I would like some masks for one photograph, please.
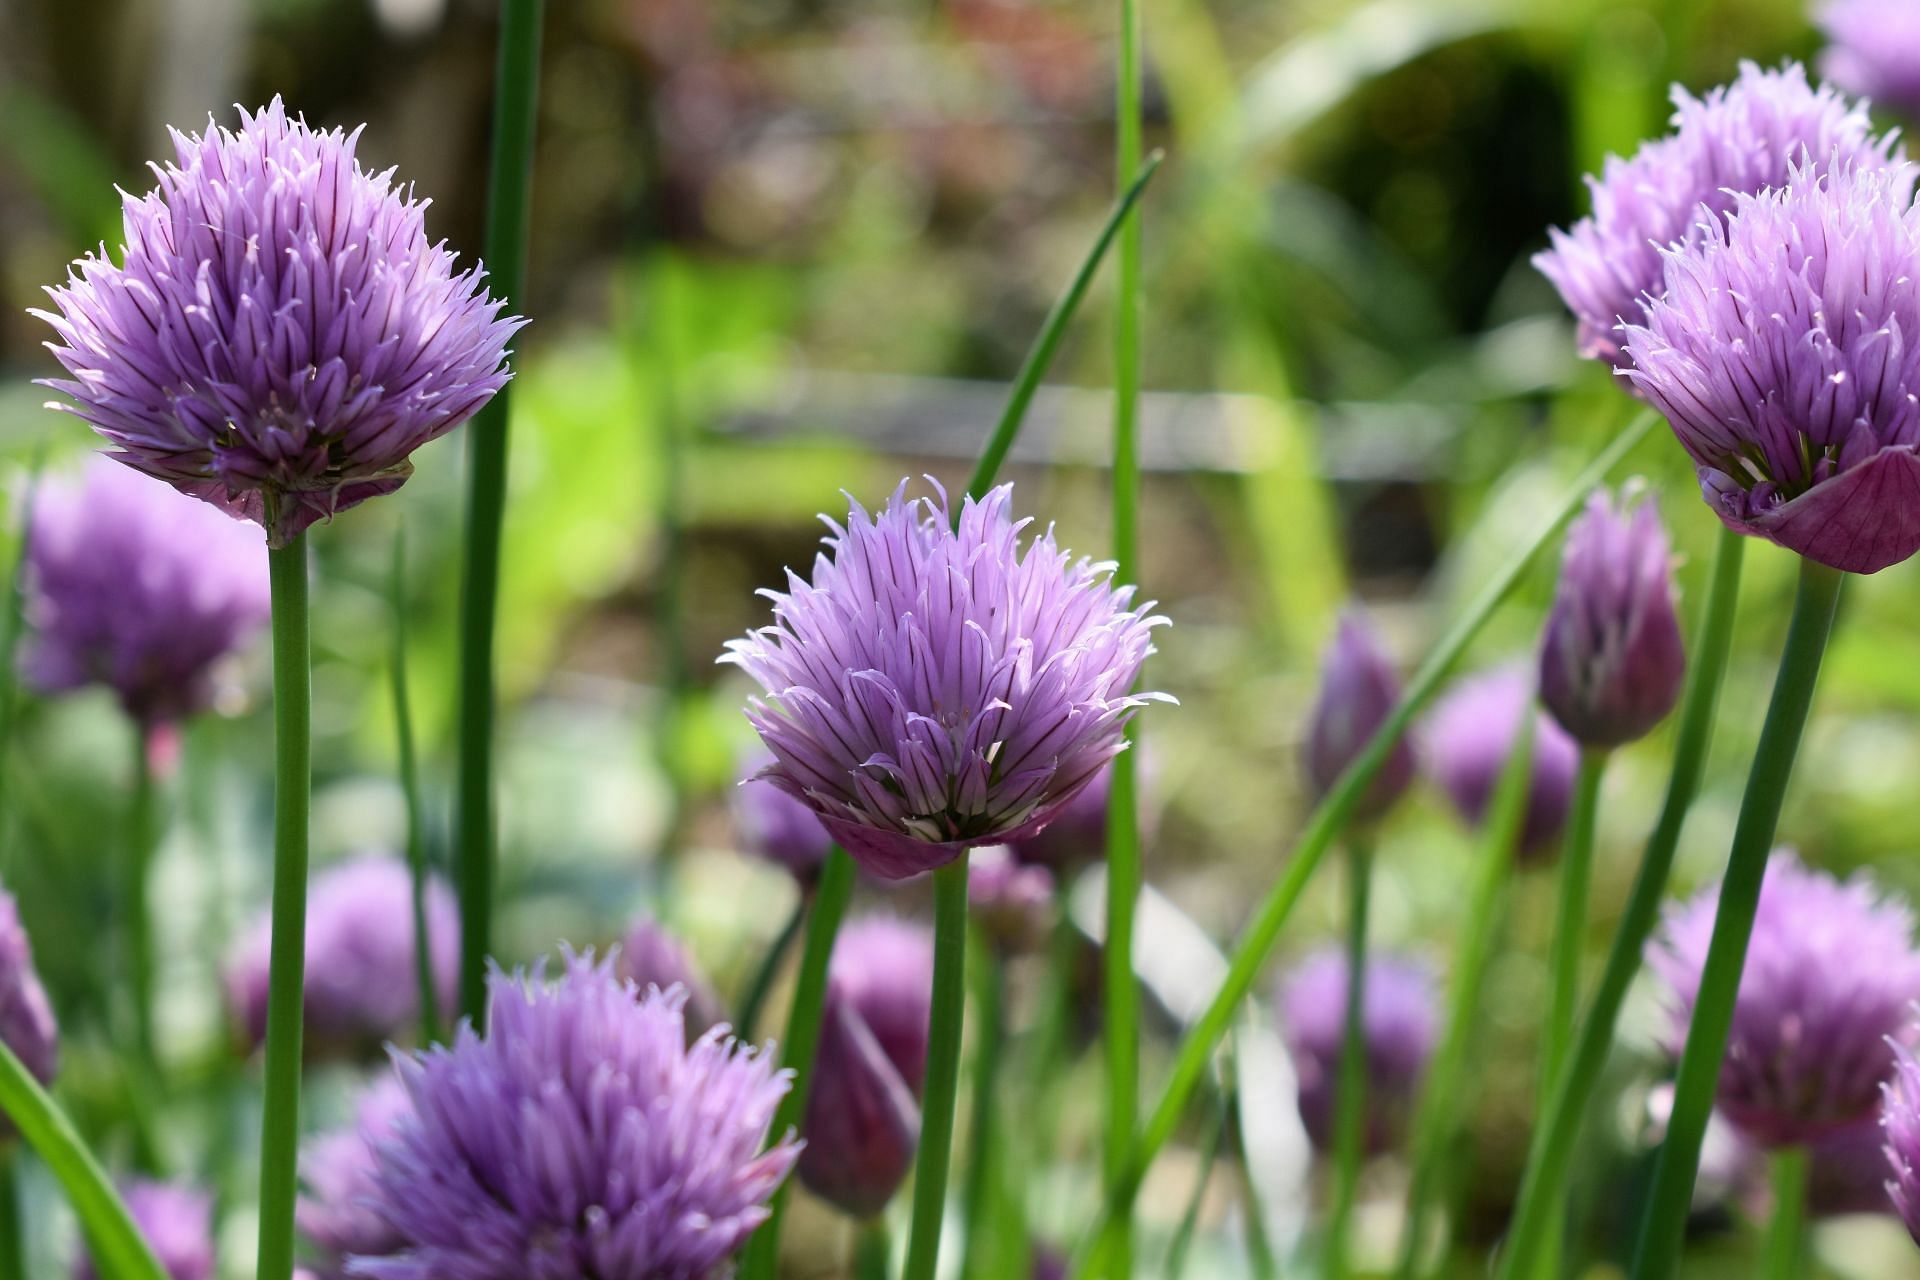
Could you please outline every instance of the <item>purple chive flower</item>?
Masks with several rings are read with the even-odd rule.
[[[844,1001],[857,1011],[916,1097],[924,1080],[933,971],[933,942],[931,930],[921,924],[886,916],[871,916],[845,924],[837,939],[829,967],[829,1000]]]
[[[306,927],[305,1029],[309,1055],[359,1058],[377,1052],[386,1040],[407,1039],[419,1023],[419,989],[414,946],[411,873],[405,864],[388,856],[370,854],[328,869],[315,877],[310,891]],[[266,1028],[271,920],[264,914],[238,944],[228,962],[225,979],[230,1009],[249,1046],[262,1044]],[[450,888],[437,876],[429,880],[425,902],[431,961],[440,1009],[452,1010],[457,1002],[460,917]]]
[[[399,1120],[411,1110],[410,1100],[397,1075],[383,1075],[360,1096],[353,1125],[312,1139],[302,1152],[299,1173],[305,1190],[296,1207],[296,1222],[301,1235],[327,1259],[317,1275],[327,1280],[344,1280],[346,1259],[352,1256],[382,1256],[399,1250],[406,1243],[375,1208],[377,1148],[394,1137]]]
[[[1399,956],[1374,955],[1367,960],[1363,998],[1363,1031],[1366,1048],[1367,1090],[1367,1149],[1378,1154],[1399,1142],[1410,1116],[1437,1034],[1433,977],[1424,965]],[[1309,1136],[1317,1149],[1327,1151],[1332,1145],[1340,1058],[1344,1047],[1349,976],[1345,954],[1336,948],[1310,954],[1286,979],[1279,997],[1279,1017],[1299,1078],[1299,1110]]]
[[[0,885],[0,1042],[4,1042],[31,1074],[43,1084],[51,1083],[58,1065],[58,1030],[49,1000],[34,965],[31,946],[20,919],[16,900]],[[0,1115],[0,1136],[11,1131]]]
[[[1523,857],[1541,857],[1552,848],[1565,822],[1579,760],[1579,747],[1551,718],[1534,708],[1534,683],[1524,667],[1507,665],[1460,681],[1427,718],[1423,735],[1423,757],[1430,762],[1430,770],[1462,815],[1475,824],[1484,819],[1525,714],[1534,714],[1533,759],[1529,793],[1518,853]]]
[[[1668,715],[1680,696],[1685,670],[1684,646],[1674,601],[1670,544],[1652,500],[1625,495],[1617,509],[1606,493],[1596,493],[1568,535],[1556,598],[1544,631],[1540,664],[1541,699],[1563,729],[1582,745],[1609,749],[1643,737]]]
[[[678,986],[686,992],[683,1016],[689,1038],[693,1040],[727,1019],[719,999],[707,979],[693,963],[681,943],[649,916],[641,915],[629,929],[614,960],[615,975],[643,992],[651,987],[663,990]]]
[[[136,1227],[148,1243],[168,1280],[212,1280],[217,1273],[213,1236],[213,1204],[211,1196],[195,1188],[160,1182],[135,1182],[122,1188],[123,1199]],[[72,1270],[76,1280],[98,1280],[98,1273],[83,1248]]]
[[[1046,867],[1062,875],[1105,857],[1108,838],[1108,819],[1113,767],[1102,767],[1082,789],[1058,808],[1044,827],[1006,841],[1021,861]],[[1153,754],[1150,747],[1135,747],[1141,754],[1135,770],[1142,775],[1150,773]],[[1143,810],[1140,815],[1142,834],[1146,834],[1150,814]],[[1135,795],[1145,789],[1143,777]]]
[[[1760,196],[1740,196],[1726,223],[1714,223],[1697,246],[1667,256],[1666,295],[1647,312],[1646,323],[1623,330],[1634,367],[1626,372],[1644,397],[1665,415],[1698,468],[1703,494],[1723,523],[1836,569],[1869,574],[1906,559],[1920,547],[1920,352],[1905,335],[1920,333],[1920,295],[1910,285],[1920,270],[1920,215],[1912,207],[1915,170],[1904,164],[1896,169],[1798,171],[1790,187]]]
[[[145,196],[123,196],[124,248],[118,266],[105,253],[78,260],[64,285],[49,289],[55,312],[36,311],[59,335],[50,348],[71,377],[46,383],[70,399],[61,406],[90,423],[130,466],[263,525],[277,547],[318,519],[398,488],[411,472],[410,453],[468,419],[506,383],[507,342],[520,324],[484,293],[479,267],[457,272],[453,253],[426,238],[423,202],[385,173],[366,172],[355,157],[360,132],[318,131],[287,115],[278,97],[231,132],[210,122],[201,136],[172,132],[176,161],[153,167],[159,185]]]
[[[1891,1168],[1891,1178],[1884,1184],[1891,1202],[1916,1242],[1920,1244],[1920,1063],[1906,1042],[1909,1036],[1903,1036],[1889,1044],[1895,1066],[1892,1076],[1883,1086],[1884,1100],[1885,1156]]]
[[[1886,1188],[1885,1131],[1878,1113],[1817,1140],[1811,1145],[1807,1196],[1809,1212],[1818,1217],[1834,1217],[1855,1214],[1890,1214],[1895,1210]]]
[[[1896,155],[1892,134],[1876,138],[1865,109],[1824,86],[1814,89],[1801,65],[1790,63],[1773,72],[1743,62],[1737,80],[1698,99],[1675,85],[1672,135],[1645,144],[1629,161],[1610,156],[1600,177],[1588,179],[1595,211],[1568,231],[1551,231],[1551,249],[1535,257],[1535,266],[1553,283],[1576,318],[1580,354],[1626,368],[1633,362],[1618,333],[1621,321],[1640,322],[1649,299],[1658,299],[1666,288],[1663,247],[1695,245],[1733,210],[1738,192],[1750,194],[1785,185],[1795,163],[1865,167],[1887,165]]]
[[[49,481],[33,504],[23,607],[33,633],[22,664],[27,679],[43,692],[60,692],[98,681],[112,689],[129,716],[149,727],[183,718],[202,709],[212,697],[215,666],[255,634],[269,614],[266,550],[257,530],[104,458],[93,458],[78,481]]]
[[[1165,695],[1131,692],[1160,619],[1133,605],[1133,588],[1111,583],[1112,565],[1068,559],[1047,531],[1020,545],[1029,521],[1012,519],[1010,485],[964,503],[955,529],[945,496],[909,501],[904,480],[877,517],[854,502],[844,526],[835,523],[809,582],[789,572],[787,592],[770,592],[776,622],[729,644],[726,655],[767,690],[748,713],[776,760],[761,776],[813,807],[831,835],[873,875],[900,880],[944,865],[970,847],[1017,839],[1040,828],[1125,746],[1124,725],[1138,708]]]
[[[1321,685],[1309,722],[1305,752],[1308,779],[1316,800],[1325,796],[1377,730],[1385,723],[1401,697],[1401,683],[1392,663],[1359,610],[1350,608],[1341,615],[1337,632],[1323,659]],[[1411,744],[1403,737],[1395,746],[1356,809],[1357,818],[1376,818],[1386,813],[1411,784],[1417,766]]]
[[[1830,0],[1816,9],[1814,17],[1831,42],[1820,59],[1821,74],[1841,88],[1890,107],[1911,119],[1920,115],[1920,11],[1905,0]]]
[[[799,1150],[787,1136],[768,1144],[770,1123],[790,1080],[766,1056],[713,1030],[687,1046],[679,991],[641,993],[615,977],[610,961],[570,955],[557,983],[494,972],[490,979],[490,1028],[484,1039],[463,1028],[452,1047],[435,1047],[398,1065],[414,1108],[379,1147],[372,1207],[405,1243],[387,1256],[354,1258],[348,1274],[380,1280],[523,1280],[529,1277],[659,1277],[663,1280],[721,1280],[732,1256],[767,1216],[765,1203],[791,1170]]]
[[[1003,951],[1023,951],[1036,945],[1045,935],[1052,919],[1055,887],[1054,875],[1044,866],[1021,862],[1007,846],[992,846],[972,854],[968,889],[973,915],[984,935]]]
[[[1914,916],[1904,902],[1883,895],[1863,876],[1844,881],[1805,868],[1793,854],[1781,850],[1769,863],[1734,1011],[1732,1030],[1718,1085],[1719,1109],[1751,1139],[1764,1147],[1808,1144],[1873,1116],[1895,1063],[1887,1038],[1905,1029],[1909,1008],[1920,995],[1920,954],[1913,945]],[[1718,907],[1718,886],[1670,909],[1648,963],[1671,992],[1673,1051],[1684,1044]]]
[[[785,869],[804,884],[810,884],[818,875],[834,843],[811,806],[772,783],[761,779],[758,775],[773,762],[772,756],[763,754],[750,764],[734,793],[733,811],[736,824],[748,850]]]

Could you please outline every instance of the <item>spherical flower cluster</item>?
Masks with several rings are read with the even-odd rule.
[[[1356,609],[1348,609],[1340,618],[1337,632],[1323,659],[1320,689],[1309,722],[1305,755],[1309,783],[1316,799],[1324,797],[1390,715],[1401,697],[1401,684],[1396,670],[1364,616]],[[1412,746],[1403,736],[1394,747],[1361,800],[1355,815],[1364,818],[1377,818],[1391,808],[1413,781],[1416,765]]]
[[[1556,598],[1544,630],[1540,669],[1541,699],[1560,725],[1577,741],[1589,747],[1613,748],[1644,736],[1668,715],[1679,698],[1685,674],[1684,644],[1674,602],[1670,544],[1652,500],[1625,497],[1617,510],[1606,494],[1597,492],[1569,533]]]
[[[12,896],[0,886],[0,1038],[34,1077],[44,1084],[52,1081],[58,1065],[58,1029],[48,997],[34,966],[31,947]],[[0,1117],[0,1135],[6,1132],[4,1117]]]
[[[129,465],[263,525],[277,547],[315,521],[399,487],[411,472],[410,453],[470,417],[505,384],[507,343],[518,325],[483,291],[479,267],[457,272],[452,252],[425,235],[425,206],[385,174],[364,171],[355,155],[360,132],[318,131],[287,115],[278,98],[231,131],[209,122],[204,135],[173,134],[175,161],[155,168],[159,185],[146,195],[123,197],[125,247],[119,265],[105,254],[79,260],[64,286],[49,289],[55,310],[38,313],[58,334],[51,348],[70,376],[47,384],[69,398],[64,407],[93,425]]]
[[[737,1250],[767,1216],[766,1202],[790,1171],[799,1151],[787,1136],[768,1145],[770,1123],[789,1082],[766,1057],[714,1031],[687,1045],[679,991],[642,993],[615,977],[610,962],[571,955],[558,982],[493,973],[487,1035],[463,1028],[452,1047],[436,1047],[399,1065],[413,1108],[379,1147],[370,1205],[403,1243],[389,1255],[355,1258],[348,1273],[377,1280],[523,1280],[529,1277],[659,1277],[663,1280],[720,1280]]]
[[[384,1075],[360,1096],[352,1126],[319,1136],[307,1143],[300,1158],[300,1174],[304,1189],[295,1212],[299,1232],[325,1259],[317,1275],[325,1280],[344,1280],[349,1256],[382,1256],[400,1249],[405,1242],[374,1207],[377,1146],[393,1138],[399,1119],[411,1110],[407,1092],[396,1075]]]
[[[1909,558],[1920,546],[1920,370],[1920,294],[1911,285],[1920,272],[1920,214],[1913,209],[1914,169],[1796,170],[1789,187],[1759,196],[1740,196],[1726,221],[1713,223],[1696,246],[1667,255],[1665,296],[1648,308],[1646,323],[1623,330],[1634,367],[1626,372],[1642,395],[1665,415],[1698,469],[1704,496],[1723,523],[1836,569],[1869,574]]]
[[[354,1058],[377,1052],[389,1040],[409,1038],[420,1017],[410,869],[397,858],[370,854],[333,867],[316,876],[310,889],[306,927],[304,1011],[307,1053]],[[264,914],[238,943],[226,967],[225,982],[230,1009],[249,1046],[261,1044],[266,1033],[271,935],[271,917]],[[440,1009],[450,1011],[457,1005],[460,919],[451,889],[437,875],[427,882],[425,903],[430,963]]]
[[[60,692],[98,681],[111,689],[129,715],[149,727],[183,718],[203,708],[212,696],[216,665],[256,633],[269,614],[266,548],[257,530],[115,462],[95,457],[77,482],[49,481],[33,503],[23,606],[33,633],[23,660],[24,675],[42,692]]]
[[[789,572],[787,592],[770,592],[776,623],[731,643],[723,660],[738,664],[767,690],[749,714],[775,759],[762,776],[815,809],[831,835],[873,875],[902,879],[946,864],[970,847],[1006,842],[1041,828],[1125,746],[1124,727],[1137,708],[1163,696],[1132,692],[1159,619],[1132,605],[1133,589],[1111,583],[1112,565],[1071,561],[1045,532],[1020,545],[1029,521],[1012,519],[1010,485],[965,502],[955,525],[944,497],[908,501],[904,481],[877,517],[854,503],[844,526],[836,524],[809,582]]]
[[[122,1197],[133,1220],[168,1280],[214,1280],[217,1269],[213,1233],[213,1202],[211,1196],[195,1188],[169,1183],[140,1181],[122,1188]],[[74,1262],[74,1280],[98,1280],[98,1273],[91,1259],[83,1250]]]
[[[1897,1042],[1891,1046],[1895,1067],[1892,1077],[1884,1086],[1885,1155],[1891,1167],[1891,1175],[1886,1186],[1890,1200],[1916,1242],[1920,1244],[1920,1061],[1906,1044]]]
[[[748,850],[778,866],[783,867],[804,884],[816,879],[834,843],[812,807],[758,776],[773,761],[770,755],[752,762],[734,792],[733,811],[736,825]]]
[[[1906,0],[1829,0],[1817,8],[1814,16],[1830,42],[1819,63],[1822,74],[1840,88],[1896,110],[1911,119],[1920,116],[1920,10]]]
[[[677,986],[686,993],[683,1016],[689,1038],[693,1040],[727,1019],[722,1004],[707,979],[694,964],[680,941],[644,914],[633,922],[614,958],[615,975],[642,991],[655,987],[663,991]]]
[[[1742,976],[1718,1087],[1718,1107],[1749,1138],[1765,1147],[1807,1144],[1873,1116],[1895,1063],[1887,1038],[1904,1030],[1911,1005],[1920,995],[1920,954],[1913,942],[1914,916],[1905,903],[1883,895],[1864,877],[1843,881],[1806,868],[1791,853],[1776,852],[1768,867]],[[1673,1049],[1684,1045],[1718,908],[1717,886],[1670,910],[1649,957],[1649,965],[1670,991]]]
[[[1802,67],[1791,63],[1774,72],[1743,62],[1737,80],[1698,99],[1676,85],[1672,134],[1643,146],[1630,161],[1610,156],[1600,178],[1589,178],[1594,212],[1567,232],[1551,232],[1552,248],[1534,259],[1577,318],[1580,353],[1626,368],[1632,361],[1617,332],[1622,321],[1638,322],[1649,297],[1657,299],[1664,290],[1663,246],[1695,243],[1734,207],[1736,193],[1755,193],[1785,184],[1795,163],[1860,167],[1885,165],[1895,154],[1892,136],[1874,137],[1867,111],[1826,87],[1812,88]]]
[[[1389,1149],[1400,1140],[1412,1111],[1437,1035],[1436,999],[1432,975],[1423,964],[1392,955],[1372,955],[1367,959],[1362,997],[1362,1027],[1366,1064],[1366,1147],[1376,1153]],[[1326,949],[1308,956],[1285,981],[1279,997],[1279,1019],[1299,1077],[1299,1111],[1309,1136],[1318,1150],[1332,1148],[1340,1063],[1344,1051],[1349,974],[1346,956],[1339,949]]]
[[[1565,823],[1579,763],[1579,747],[1551,718],[1534,708],[1534,682],[1524,667],[1508,666],[1477,674],[1458,683],[1427,718],[1423,728],[1423,753],[1432,774],[1465,818],[1477,824],[1483,821],[1526,715],[1534,715],[1530,785],[1518,852],[1523,857],[1542,857],[1551,851]]]

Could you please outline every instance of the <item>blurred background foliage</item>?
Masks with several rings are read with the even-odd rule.
[[[520,342],[502,631],[506,962],[611,937],[642,902],[672,918],[723,984],[735,984],[789,910],[787,881],[735,855],[725,798],[746,739],[742,680],[710,660],[765,611],[752,592],[805,560],[841,490],[874,504],[905,474],[961,484],[1009,376],[1110,201],[1112,6],[1051,0],[559,0],[549,6],[526,329]],[[1579,175],[1662,128],[1667,84],[1716,85],[1744,58],[1810,57],[1816,44],[1800,0],[1146,0],[1151,138],[1171,156],[1147,203],[1144,588],[1173,619],[1150,677],[1184,706],[1151,718],[1152,885],[1215,940],[1233,936],[1304,814],[1295,747],[1333,611],[1352,593],[1368,602],[1406,662],[1569,475],[1633,410],[1602,370],[1573,360],[1568,320],[1527,258],[1586,206]],[[493,46],[492,5],[468,0],[8,0],[0,30],[0,450],[66,467],[90,442],[29,383],[53,371],[29,308],[76,254],[118,238],[114,185],[141,190],[165,132],[278,93],[316,124],[366,125],[360,151],[434,197],[430,226],[469,254],[478,243]],[[457,437],[424,450],[401,498],[318,536],[316,853],[398,846],[402,826],[386,682],[391,538],[405,524],[411,673],[438,847],[444,846],[463,445]],[[222,1087],[200,1094],[221,1123],[159,1118],[162,1140],[214,1142],[197,1160],[244,1171],[253,1105],[222,1041],[214,975],[225,944],[265,891],[269,728],[257,668],[184,741],[162,874],[166,1048]],[[22,707],[0,870],[25,899],[42,965],[72,1035],[67,1093],[103,1114],[128,1096],[100,1042],[107,961],[96,944],[132,750],[104,695]],[[1920,567],[1855,581],[1783,830],[1812,860],[1920,893],[1911,814],[1920,764]],[[1492,986],[1465,1238],[1477,1249],[1500,1223],[1525,1146],[1551,889],[1522,876]],[[1106,303],[1095,291],[1009,469],[1020,504],[1092,554],[1105,547]],[[1710,778],[1681,854],[1680,888],[1717,874],[1785,617],[1790,557],[1755,546]],[[1380,936],[1444,961],[1471,842],[1429,796],[1384,832],[1375,900]],[[1632,1211],[1656,1012],[1650,995],[1630,1010],[1618,1092],[1595,1119],[1594,1231]],[[1603,947],[1666,775],[1666,740],[1628,750],[1607,781],[1592,939]],[[1660,493],[1697,599],[1714,528],[1679,449],[1658,438],[1631,459]],[[1481,645],[1487,662],[1531,651],[1554,566],[1545,562]],[[1897,1228],[1861,1223],[1841,1252],[1859,1276],[1912,1274]],[[1149,1233],[1170,1231],[1196,1161],[1166,1159],[1146,1200]],[[1065,1167],[1093,1141],[1094,1064],[1085,1090],[1062,1090]],[[1030,1208],[1045,1232],[1074,1226],[1087,1190],[1069,1174]],[[1294,953],[1332,930],[1340,896],[1324,876],[1286,946]],[[1298,1159],[1261,1177],[1272,1222],[1298,1225]],[[817,1214],[792,1234],[799,1254],[837,1228]],[[1238,1253],[1194,1259],[1194,1274],[1233,1274]],[[1749,1274],[1745,1245],[1728,1236],[1726,1275]],[[1246,1109],[1284,1130],[1289,1108]]]

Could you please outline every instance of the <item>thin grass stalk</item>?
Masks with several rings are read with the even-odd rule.
[[[876,1218],[860,1226],[856,1243],[853,1272],[853,1280],[889,1280],[891,1260],[891,1238],[884,1218]]]
[[[391,646],[390,673],[392,708],[395,723],[398,775],[405,811],[405,854],[411,877],[411,906],[422,1043],[430,1044],[442,1041],[442,1031],[426,902],[430,876],[408,678],[408,631],[406,621],[406,558],[405,531],[403,525],[395,531],[389,589]]]
[[[965,853],[933,873],[935,921],[933,987],[926,1072],[922,1098],[922,1123],[914,1183],[911,1228],[902,1280],[934,1280],[937,1270],[946,1201],[965,1007],[969,856]]]
[[[1773,1202],[1764,1255],[1764,1280],[1801,1280],[1808,1275],[1808,1245],[1807,1230],[1810,1153],[1806,1146],[1791,1146],[1773,1152],[1768,1160]]]
[[[1348,1236],[1365,1150],[1367,1115],[1367,1051],[1365,1027],[1365,1001],[1372,872],[1372,854],[1366,835],[1350,833],[1348,839],[1347,989],[1342,1048],[1338,1068],[1333,1158],[1332,1198],[1325,1241],[1325,1274],[1332,1280],[1344,1280],[1348,1273]]]
[[[1226,1130],[1232,1115],[1231,1103],[1223,1094],[1215,1121],[1210,1125],[1203,1140],[1198,1175],[1168,1248],[1163,1268],[1163,1280],[1183,1280],[1189,1254],[1201,1211],[1221,1153]]]

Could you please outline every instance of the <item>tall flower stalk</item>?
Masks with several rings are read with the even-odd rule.
[[[428,862],[408,677],[408,636],[406,622],[406,549],[404,525],[395,531],[389,589],[390,611],[390,688],[395,731],[398,776],[405,812],[405,855],[412,881],[411,899],[416,979],[418,983],[421,1043],[430,1044],[442,1039],[438,987],[434,972],[427,902],[430,873]]]
[[[1366,1001],[1369,921],[1373,872],[1371,847],[1365,836],[1349,835],[1347,853],[1347,987],[1342,1048],[1339,1061],[1333,1156],[1333,1186],[1326,1233],[1324,1273],[1332,1280],[1344,1280],[1348,1273],[1349,1230],[1366,1149],[1367,1105],[1367,1078]]]

